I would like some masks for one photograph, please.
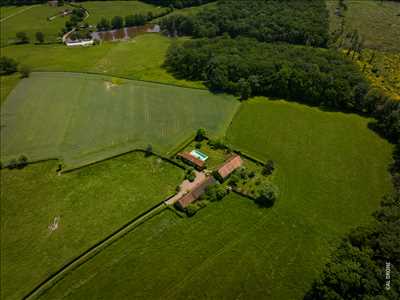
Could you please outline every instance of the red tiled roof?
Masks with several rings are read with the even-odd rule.
[[[238,168],[242,166],[242,160],[240,156],[236,154],[232,156],[226,161],[224,163],[218,170],[218,174],[224,179],[227,177],[234,171]]]
[[[205,162],[195,157],[189,153],[187,152],[182,152],[178,154],[178,157],[180,157],[192,163],[196,166],[200,168],[203,168],[205,164]]]
[[[208,176],[196,186],[193,190],[182,197],[178,200],[179,205],[183,208],[187,207],[188,205],[198,199],[205,191],[207,187],[215,183],[215,179],[211,176]]]

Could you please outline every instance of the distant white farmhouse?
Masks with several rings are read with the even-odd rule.
[[[83,46],[90,46],[94,44],[94,40],[92,39],[88,39],[90,40],[75,40],[77,41],[70,40],[66,40],[65,43],[68,47]]]

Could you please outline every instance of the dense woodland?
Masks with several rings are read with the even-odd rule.
[[[186,42],[180,46],[176,44],[170,48],[165,64],[169,70],[179,77],[204,81],[213,91],[223,91],[240,95],[243,100],[253,95],[264,95],[297,100],[315,105],[322,105],[344,109],[363,109],[361,102],[367,91],[367,84],[354,65],[340,54],[330,50],[284,44],[260,43],[254,39],[221,37],[213,39],[200,39]]]
[[[253,37],[260,41],[272,42],[275,41],[284,41],[290,43],[326,47],[329,38],[328,29],[328,14],[324,0],[306,1],[266,1],[250,0],[246,1],[222,0],[217,2],[216,8],[205,9],[194,16],[175,15],[164,19],[161,24],[161,28],[166,31],[171,35],[192,35],[195,37],[213,37],[228,33],[231,37],[242,36]]]

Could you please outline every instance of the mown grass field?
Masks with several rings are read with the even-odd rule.
[[[0,105],[3,103],[12,90],[20,80],[20,74],[16,73],[15,74],[4,76],[0,76]]]
[[[135,152],[60,176],[56,175],[57,162],[53,161],[44,162],[31,165],[21,170],[0,170],[1,183],[1,299],[20,299],[50,274],[58,270],[64,263],[77,256],[98,241],[141,213],[175,192],[175,188],[183,178],[183,171],[154,157],[144,158],[143,153]],[[60,217],[58,229],[51,231],[47,228],[58,215]]]
[[[2,54],[15,59],[22,64],[30,66],[33,71],[59,71],[82,72],[90,72],[123,77],[132,79],[153,81],[189,87],[204,88],[203,83],[176,79],[162,67],[168,47],[169,47],[173,40],[159,34],[147,34],[136,37],[133,41],[116,43],[114,42],[104,43],[99,46],[84,48],[68,48],[64,45],[31,45],[11,46],[2,49]]]
[[[104,76],[73,73],[33,73],[29,78],[21,81],[3,104],[1,112],[1,154],[3,164],[23,154],[33,161],[52,158],[62,159],[67,168],[78,167],[135,149],[144,149],[150,144],[156,153],[166,154],[192,135],[201,127],[206,128],[210,136],[223,136],[239,104],[232,95],[214,95],[205,90],[185,89],[172,86],[143,82],[123,81]]]
[[[114,16],[120,16],[124,17],[128,15],[138,14],[142,14],[147,15],[150,11],[155,15],[160,14],[168,9],[164,7],[160,7],[142,2],[138,1],[90,1],[82,3],[83,7],[87,9],[90,15],[86,21],[90,24],[96,25],[102,17],[104,17],[111,21]]]
[[[392,1],[358,0],[350,0],[345,1],[348,7],[348,10],[344,12],[345,18],[345,31],[350,33],[355,30],[364,38],[364,47],[376,50],[384,51],[399,52],[400,50],[400,19],[398,15],[400,12],[400,3]],[[327,0],[327,6],[330,12],[330,24],[331,30],[339,29],[340,18],[335,15],[336,6],[338,1],[331,0]]]
[[[47,3],[38,5],[17,7],[10,7],[1,8],[1,19],[6,18],[0,22],[1,28],[1,34],[0,45],[3,46],[14,43],[16,37],[16,33],[22,31],[26,32],[32,43],[36,42],[35,35],[36,32],[40,31],[44,33],[46,42],[56,42],[60,31],[64,27],[65,21],[69,19],[67,18],[60,17],[48,22],[47,18],[50,17],[67,8],[67,6],[57,7],[50,7]]]
[[[390,190],[390,177],[387,171],[392,147],[366,127],[369,120],[355,115],[332,112],[323,112],[318,109],[283,101],[267,101],[264,97],[243,103],[228,132],[227,139],[234,146],[264,160],[273,159],[277,168],[273,180],[280,190],[280,197],[274,207],[269,209],[260,208],[251,201],[232,194],[219,202],[211,204],[191,218],[181,219],[171,212],[165,212],[142,225],[66,277],[44,295],[43,299],[85,299],[90,297],[109,299],[135,298],[160,299],[300,299],[329,259],[329,255],[346,232],[358,225],[366,224],[372,220],[370,214],[378,207],[381,196]]]

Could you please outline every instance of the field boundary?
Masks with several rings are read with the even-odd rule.
[[[211,91],[205,87],[204,88],[194,87],[189,87],[177,84],[172,83],[168,83],[157,81],[139,79],[135,79],[118,75],[100,73],[85,71],[76,72],[74,71],[62,71],[54,70],[56,71],[40,70],[36,70],[31,73],[62,73],[81,74],[96,75],[105,77],[114,78],[119,78],[131,81],[150,83],[168,86],[177,87],[186,89],[193,90]]]
[[[70,272],[74,270],[88,261],[105,249],[148,220],[158,215],[168,207],[166,202],[176,194],[170,196],[143,212],[107,236],[96,243],[76,257],[69,261],[56,271],[40,283],[21,299],[36,299],[56,284]]]

